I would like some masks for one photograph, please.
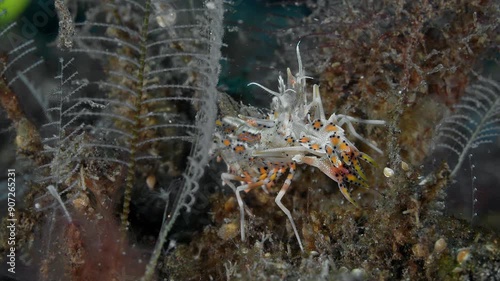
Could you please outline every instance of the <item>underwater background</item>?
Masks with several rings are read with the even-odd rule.
[[[186,1],[151,0],[63,1],[0,1],[0,72],[0,213],[6,226],[16,219],[15,233],[5,226],[0,232],[1,280],[500,280],[500,174],[500,141],[499,3],[495,1],[360,1],[284,0]],[[299,165],[290,187],[282,202],[291,212],[305,250],[301,251],[289,221],[274,201],[284,178],[268,194],[259,188],[244,193],[247,240],[240,240],[240,214],[234,191],[222,182],[221,173],[230,172],[226,163],[213,154],[213,142],[217,121],[226,116],[266,116],[273,97],[252,82],[278,92],[278,77],[299,71],[296,52],[298,43],[309,88],[318,83],[326,114],[344,114],[358,118],[385,120],[386,125],[355,124],[356,130],[384,152],[380,155],[362,141],[353,141],[357,148],[373,157],[376,165],[363,164],[369,188],[349,187],[360,208],[345,201],[335,182],[313,166]],[[9,209],[9,178],[8,169],[15,169],[15,209]],[[9,270],[11,257],[10,236],[15,235],[15,273]]]

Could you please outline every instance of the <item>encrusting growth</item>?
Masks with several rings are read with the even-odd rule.
[[[306,87],[306,81],[309,77],[305,76],[298,45],[296,46],[299,70],[295,76],[287,68],[287,84],[280,75],[278,93],[256,83],[252,83],[248,85],[256,85],[272,95],[271,112],[261,118],[238,115],[238,117],[224,116],[217,124],[214,153],[228,165],[228,171],[222,174],[222,181],[235,191],[240,211],[241,240],[245,240],[244,217],[244,205],[241,195],[242,190],[247,192],[259,186],[266,192],[273,186],[283,174],[287,173],[286,179],[274,201],[288,217],[302,251],[304,250],[296,227],[290,211],[282,204],[281,200],[291,185],[297,164],[306,164],[317,168],[338,183],[339,189],[348,201],[357,207],[348,190],[349,185],[368,187],[367,179],[360,164],[361,159],[374,165],[374,160],[366,154],[358,150],[346,136],[342,127],[344,124],[351,135],[365,143],[377,152],[382,153],[380,149],[357,133],[351,123],[362,123],[376,125],[385,125],[385,120],[364,120],[341,114],[333,114],[327,119],[324,112],[318,85],[313,86],[312,98]],[[241,182],[237,188],[233,181]]]

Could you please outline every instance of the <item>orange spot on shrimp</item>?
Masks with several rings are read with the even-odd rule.
[[[327,132],[334,132],[338,131],[338,128],[334,125],[331,123],[329,123],[329,124],[325,126],[324,130]]]
[[[267,170],[263,167],[261,167],[260,170],[260,174],[259,181],[261,180],[265,180],[263,179],[267,178]]]
[[[253,134],[249,132],[244,131],[238,135],[238,139],[241,141],[251,143],[251,142],[255,142],[259,141],[261,137],[260,134]]]
[[[347,174],[346,177],[348,181],[353,182],[357,181],[357,177],[353,174]]]
[[[302,143],[306,143],[310,142],[310,138],[308,137],[303,137],[299,139],[299,142]]]
[[[294,141],[293,137],[290,136],[290,137],[285,138],[285,140],[288,144],[292,144]]]
[[[233,133],[234,133],[234,129],[233,127],[225,126],[223,130],[224,134],[229,135]]]
[[[315,150],[315,151],[320,149],[320,145],[316,143],[315,143],[311,145],[310,144],[310,148],[314,150]]]
[[[257,127],[258,125],[257,121],[252,119],[248,119],[247,121],[246,119],[246,123],[251,126],[253,127]]]
[[[240,154],[244,152],[246,150],[245,146],[244,146],[240,144],[239,144],[235,146],[233,150],[237,153],[241,153]]]
[[[318,118],[317,120],[313,121],[312,125],[314,130],[318,131],[322,128],[323,124],[322,123]]]
[[[229,146],[231,145],[231,141],[228,139],[224,139],[223,142],[224,146],[228,147]]]
[[[339,149],[342,151],[346,152],[350,152],[350,148],[348,144],[344,142],[342,142],[341,144],[340,142]]]
[[[270,179],[272,181],[274,181],[276,179],[277,175],[277,169],[275,169],[277,168],[273,169]]]
[[[359,176],[360,175],[353,174],[349,174],[347,177],[348,181],[366,188],[369,187],[369,186],[366,181]]]
[[[326,145],[325,148],[327,155],[332,155],[333,153],[333,149],[330,145]]]
[[[342,153],[341,157],[342,156],[343,163],[344,162],[349,165],[351,164],[351,159],[350,155],[346,153]]]
[[[338,143],[341,143],[340,136],[333,135],[331,136],[330,137],[330,141],[333,146],[336,147],[340,144]]]
[[[339,159],[336,155],[330,155],[330,160],[335,167],[339,167],[341,165],[341,161]]]

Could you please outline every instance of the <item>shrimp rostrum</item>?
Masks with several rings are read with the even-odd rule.
[[[278,80],[279,85],[277,93],[257,83],[249,83],[261,88],[272,96],[271,110],[260,118],[247,116],[225,116],[217,121],[217,130],[215,134],[215,154],[227,164],[229,170],[221,175],[223,184],[230,186],[235,192],[240,212],[240,221],[241,239],[245,241],[245,218],[244,203],[241,196],[242,191],[248,192],[253,189],[260,187],[266,192],[286,174],[284,181],[275,199],[276,203],[288,218],[302,251],[302,242],[291,214],[281,201],[283,197],[292,184],[297,165],[305,164],[317,168],[337,183],[342,194],[353,205],[358,206],[348,191],[349,185],[368,187],[367,179],[360,162],[364,161],[375,165],[374,160],[366,154],[358,150],[346,136],[344,128],[349,131],[351,136],[363,142],[376,152],[383,153],[380,149],[357,133],[352,123],[361,123],[377,125],[385,124],[384,120],[366,120],[335,113],[326,118],[318,86],[313,84],[312,93],[307,92],[306,81],[309,77],[305,76],[298,45],[297,47],[298,73],[294,76],[287,68],[287,82],[280,76]]]

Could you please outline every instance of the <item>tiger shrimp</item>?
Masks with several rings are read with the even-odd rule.
[[[272,95],[271,112],[261,118],[240,115],[236,117],[227,115],[217,122],[217,131],[215,135],[215,150],[220,158],[227,164],[229,170],[221,175],[223,184],[232,188],[235,193],[239,207],[241,240],[245,241],[245,218],[244,203],[241,196],[242,191],[248,192],[260,186],[266,192],[286,173],[286,177],[274,201],[287,217],[291,225],[301,250],[304,250],[297,228],[290,212],[281,201],[291,185],[298,164],[304,164],[317,168],[337,183],[342,194],[353,205],[358,206],[349,193],[347,186],[352,185],[368,187],[368,182],[360,162],[362,160],[372,164],[376,163],[370,156],[358,150],[345,134],[344,126],[353,137],[363,142],[375,151],[382,154],[380,149],[355,131],[353,123],[362,123],[376,125],[385,125],[385,120],[366,120],[335,113],[326,118],[318,85],[313,85],[311,94],[307,92],[306,81],[309,77],[305,76],[298,44],[296,50],[299,72],[294,76],[287,68],[287,82],[279,75],[278,82],[278,93],[257,83],[248,84],[255,85]],[[240,182],[238,187],[232,182]]]

